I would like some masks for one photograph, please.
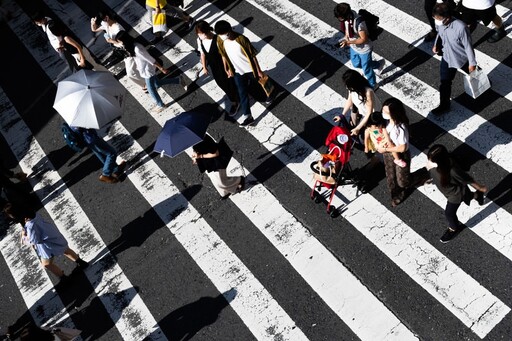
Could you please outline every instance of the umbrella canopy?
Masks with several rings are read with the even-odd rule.
[[[87,70],[82,69],[63,80],[58,83],[57,95],[53,106],[69,125],[78,127],[100,129],[108,123],[121,116],[124,105],[124,97],[126,93],[126,89],[119,83],[111,73]]]
[[[168,156],[173,157],[190,147],[202,141],[205,135],[208,126],[211,120],[212,115],[204,112],[185,112],[167,121],[158,137],[154,147],[154,151]]]

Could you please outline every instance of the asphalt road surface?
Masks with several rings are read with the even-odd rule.
[[[332,117],[341,111],[347,94],[340,76],[351,67],[347,51],[334,46],[341,36],[333,11],[335,2],[302,0],[186,1],[188,14],[212,23],[223,18],[254,42],[262,68],[275,81],[278,94],[272,104],[253,102],[254,127],[241,128],[225,119],[226,98],[208,75],[195,79],[200,66],[195,32],[169,17],[170,32],[152,49],[175,76],[183,74],[191,84],[186,91],[178,85],[166,85],[158,91],[169,107],[159,114],[152,113],[153,99],[126,78],[122,62],[109,67],[128,92],[123,116],[101,132],[128,163],[125,177],[118,185],[98,182],[102,166],[91,152],[74,153],[63,141],[60,128],[63,118],[52,108],[58,83],[70,73],[49,44],[45,34],[28,17],[35,8],[64,23],[99,61],[108,62],[111,48],[101,35],[90,32],[90,19],[101,6],[117,12],[121,24],[147,46],[153,37],[143,1],[121,0],[88,1],[42,0],[33,1],[3,0],[2,7],[10,12],[10,18],[1,24],[2,60],[0,64],[1,152],[4,165],[29,174],[29,183],[40,214],[54,223],[90,266],[83,272],[62,256],[56,261],[72,278],[66,287],[40,267],[35,251],[19,242],[20,227],[3,222],[0,231],[0,336],[10,324],[15,332],[31,321],[45,327],[63,326],[80,329],[83,340],[405,340],[509,340],[512,336],[512,176],[512,61],[512,1],[497,1],[497,12],[503,17],[509,35],[494,45],[485,41],[492,31],[480,24],[472,35],[478,63],[491,80],[493,88],[475,100],[464,93],[462,72],[454,80],[451,111],[438,118],[428,112],[438,104],[439,58],[431,55],[432,43],[422,41],[429,29],[422,1],[376,0],[350,2],[355,9],[364,8],[379,16],[383,31],[374,43],[374,60],[386,60],[377,95],[381,101],[393,96],[404,102],[410,122],[412,170],[420,172],[426,162],[426,152],[435,142],[444,144],[476,180],[489,187],[485,204],[462,205],[458,216],[467,228],[447,245],[438,240],[446,228],[443,208],[446,200],[433,184],[415,188],[401,205],[392,209],[382,166],[369,173],[362,171],[369,160],[357,146],[349,160],[356,176],[371,179],[367,194],[350,185],[338,187],[334,200],[338,217],[327,215],[325,202],[316,203],[309,197],[313,183],[310,165],[325,150],[324,141],[334,123]],[[221,201],[208,176],[193,166],[189,150],[172,159],[152,152],[155,140],[166,121],[184,111],[205,110],[213,115],[207,132],[216,139],[223,137],[235,152],[227,174],[247,176],[247,190]]]

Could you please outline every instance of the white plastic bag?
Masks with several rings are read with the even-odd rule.
[[[481,69],[477,67],[476,70],[467,75],[464,76],[464,84],[465,92],[470,96],[475,99],[491,87],[490,81],[485,73]]]

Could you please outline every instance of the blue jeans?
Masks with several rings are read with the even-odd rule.
[[[360,54],[356,52],[350,47],[350,58],[352,65],[356,68],[361,68],[363,71],[365,77],[368,81],[371,87],[375,87],[376,82],[376,78],[375,73],[373,69],[378,68],[379,64],[377,61],[372,61],[372,51],[365,54]]]
[[[164,107],[165,106],[159,94],[158,93],[157,89],[163,85],[170,84],[178,84],[180,83],[179,78],[175,77],[176,78],[166,78],[160,79],[155,75],[153,76],[145,79],[146,83],[146,86],[149,93],[153,98],[158,106],[160,107]]]
[[[252,116],[249,100],[249,96],[248,92],[250,84],[257,81],[252,72],[250,72],[242,75],[237,73],[234,74],[234,79],[236,87],[238,92],[239,98],[239,111],[245,119]]]
[[[96,156],[103,164],[102,174],[106,176],[110,176],[114,173],[118,171],[118,166],[116,162],[117,155],[117,151],[109,144],[101,138],[97,137],[87,146]]]

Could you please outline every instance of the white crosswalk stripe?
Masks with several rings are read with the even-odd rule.
[[[282,340],[315,339],[315,332],[301,322],[300,313],[281,306],[279,294],[264,280],[259,280],[240,255],[244,250],[233,249],[202,215],[203,208],[192,206],[161,167],[146,154],[147,148],[130,137],[130,130],[118,122],[111,127],[108,137],[129,136],[120,140],[112,139],[124,159],[136,160],[127,172],[127,179],[148,203],[188,254],[204,273],[256,339]],[[282,204],[283,195],[249,175],[254,184],[246,192],[230,197],[234,210],[232,214],[248,220],[270,243],[281,257],[275,261],[288,263],[330,310],[361,340],[419,339],[430,337],[415,330],[409,316],[403,315],[377,293],[374,284],[365,282],[345,264],[327,241],[317,236],[302,219],[299,212]],[[391,212],[375,194],[359,194],[357,189],[346,186],[339,190],[334,201],[348,227],[366,238],[368,246],[376,250],[413,282],[413,291],[426,292],[462,324],[479,338],[484,338],[509,320],[511,299],[499,288],[482,286],[479,275],[463,267],[436,244],[429,243],[415,229],[416,220],[404,221],[402,213]],[[44,176],[31,182],[49,214],[70,242],[85,258],[96,260],[86,272],[87,277],[124,339],[170,339],[160,319],[162,314],[153,312],[133,287],[130,280],[102,240],[100,226],[93,226],[82,209],[80,199],[76,199],[44,154],[50,147],[39,143],[17,114],[3,89],[0,95],[2,109],[1,132],[26,173],[35,164],[47,159]],[[408,73],[386,60],[390,82],[381,85],[385,92],[400,99],[418,115],[439,127],[460,145],[468,146],[488,159],[494,168],[505,174],[512,170],[510,130],[499,122],[491,122],[454,100],[451,112],[439,119],[428,114],[438,97],[436,87],[419,76]],[[260,35],[242,26],[237,26],[260,50],[258,58],[263,68],[291,96],[287,99],[314,112],[330,122],[345,100],[340,93],[305,70],[281,51],[282,47],[264,42]],[[319,158],[319,153],[283,120],[278,107],[270,110],[256,102],[251,109],[258,124],[241,131],[278,160],[291,175],[297,188],[311,185],[309,164]],[[75,328],[74,319],[60,300],[44,270],[37,269],[38,284],[28,283],[37,277],[28,270],[37,267],[36,255],[13,244],[16,236],[12,229],[0,242],[3,257],[36,323],[43,325],[65,324]],[[352,67],[346,53],[332,47],[340,33],[325,19],[320,19],[294,2],[286,0],[248,0],[240,6],[251,7],[281,27],[292,28],[289,33],[314,45],[326,55]],[[489,200],[483,207],[460,207],[459,218],[483,241],[481,245],[504,256],[508,265],[512,255],[511,213],[508,206],[503,207]],[[355,1],[354,8],[365,7],[380,17],[382,27],[403,44],[411,44],[427,54],[430,47],[416,43],[429,29],[427,24],[383,1],[373,0],[369,2]],[[6,2],[16,15],[7,24],[54,83],[65,76],[66,67],[50,49],[36,47],[41,34],[13,0]],[[74,2],[43,1],[97,56],[105,56],[110,49],[101,37],[93,37],[88,27],[89,17]],[[201,66],[197,56],[193,54],[195,39],[185,39],[171,32],[163,44],[157,45],[164,57],[192,80]],[[135,1],[105,0],[105,4],[114,10],[136,33],[150,39],[148,17],[145,8]],[[508,80],[512,74],[511,67],[478,50],[477,59],[493,82],[493,91],[506,101],[512,100]],[[235,25],[237,16],[216,7],[224,5],[201,0],[194,0],[189,9],[191,16],[211,22],[224,19]],[[161,90],[162,99],[171,105],[163,112],[151,116],[161,127],[168,118],[187,110],[176,93]],[[139,115],[148,115],[153,101],[124,76],[120,81],[132,96],[129,102],[144,109]],[[197,82],[200,91],[217,103],[224,102],[224,96],[210,77]],[[433,185],[419,187],[416,195],[443,208],[445,199]],[[424,167],[426,156],[420,149],[412,146],[412,171]],[[252,171],[233,158],[228,170],[235,174]],[[507,16],[507,8],[498,5],[498,13]],[[23,263],[11,256],[22,252]],[[42,305],[51,307],[38,314]],[[125,292],[123,300],[115,292]],[[374,58],[381,59],[377,49]],[[506,37],[503,44],[511,44]]]

